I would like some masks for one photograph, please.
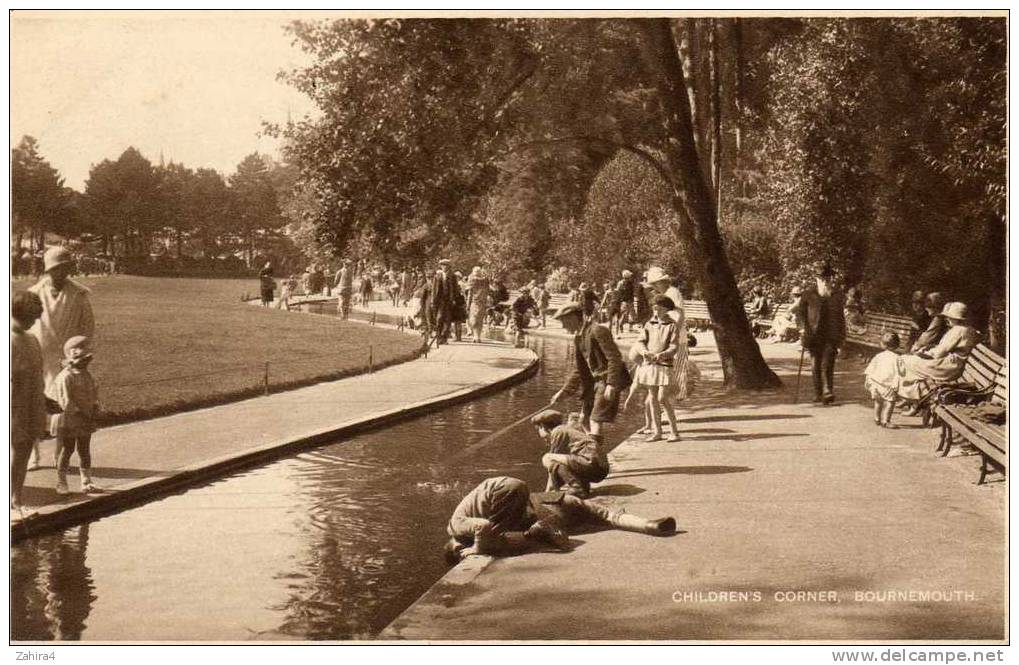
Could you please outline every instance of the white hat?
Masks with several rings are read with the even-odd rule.
[[[653,266],[648,269],[645,283],[649,285],[662,281],[671,281],[672,278],[661,268],[657,266]]]
[[[62,265],[73,263],[74,259],[70,251],[64,247],[60,246],[54,246],[47,249],[43,255],[44,267],[44,271],[47,272],[56,267]]]
[[[965,320],[967,317],[967,306],[961,302],[949,302],[944,307],[942,311],[942,315],[950,319],[957,320]]]

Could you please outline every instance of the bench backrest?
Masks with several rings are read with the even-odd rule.
[[[912,320],[905,316],[871,312],[864,314],[866,325],[862,330],[854,330],[847,326],[847,341],[857,344],[881,349],[881,338],[885,333],[892,332],[897,334],[900,338],[903,347],[908,341],[912,330]]]
[[[710,323],[711,319],[706,301],[698,300],[687,300],[684,304],[684,314],[687,321]]]
[[[1002,366],[995,378],[995,386],[991,401],[1007,407],[1008,397],[1008,365],[1006,361]]]
[[[1005,364],[1005,360],[983,344],[977,344],[968,357],[964,366],[961,378],[964,382],[971,383],[982,389],[986,389],[995,385],[997,377]]]

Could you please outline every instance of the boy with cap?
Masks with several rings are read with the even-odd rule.
[[[67,473],[71,456],[77,449],[82,492],[91,493],[98,491],[91,478],[90,438],[95,429],[95,418],[98,412],[98,389],[94,379],[88,370],[92,357],[89,339],[83,336],[75,336],[65,342],[65,354],[64,367],[47,389],[47,396],[58,404],[63,411],[55,417],[55,433],[58,439],[59,457],[57,468],[57,481],[56,492],[61,495],[68,494]]]
[[[607,458],[598,441],[577,425],[563,424],[563,414],[553,409],[546,409],[531,419],[531,424],[535,426],[539,437],[547,441],[550,451],[542,456],[542,464],[548,473],[547,491],[563,489],[568,493],[585,499],[590,492],[590,483],[603,481],[609,472],[609,464]]]
[[[587,523],[651,535],[667,536],[676,532],[676,521],[671,517],[649,520],[561,492],[548,492],[532,494],[524,481],[515,478],[502,476],[485,479],[460,502],[447,525],[447,532],[451,537],[445,547],[446,560],[452,564],[471,554],[512,555],[551,546],[559,550],[569,550],[569,540],[564,530]]]
[[[596,441],[601,441],[602,423],[614,423],[618,410],[620,395],[631,384],[631,378],[611,332],[606,328],[585,317],[580,304],[572,303],[561,308],[555,315],[566,330],[574,335],[574,348],[575,360],[572,370],[563,387],[550,400],[551,408],[565,396],[574,392],[578,388],[582,388],[582,406],[585,422]]]

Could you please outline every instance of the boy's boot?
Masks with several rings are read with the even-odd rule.
[[[94,485],[92,481],[90,468],[85,468],[80,468],[81,486],[82,493],[94,493],[98,492],[98,488]]]
[[[57,476],[56,493],[61,496],[69,494],[67,483],[67,468],[58,466],[57,471]]]
[[[653,520],[649,520],[622,512],[612,513],[609,520],[612,525],[622,530],[651,535],[669,535],[675,533],[676,529],[676,524],[674,518],[670,517]]]

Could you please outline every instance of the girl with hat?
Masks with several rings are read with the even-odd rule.
[[[948,302],[941,313],[951,325],[938,344],[928,353],[917,353],[900,356],[899,361],[900,385],[898,394],[904,399],[917,402],[923,397],[925,380],[940,383],[952,381],[961,376],[968,355],[979,340],[979,333],[966,323],[968,314],[966,305],[961,302]]]
[[[679,441],[678,425],[672,401],[673,385],[675,381],[674,368],[680,348],[679,329],[670,316],[674,304],[668,296],[660,295],[654,299],[654,316],[644,324],[641,335],[634,347],[643,360],[637,369],[634,378],[636,384],[647,389],[646,405],[650,412],[653,429],[646,439],[650,442],[663,440],[661,410],[663,406],[669,419],[671,433],[670,442]],[[628,403],[633,394],[632,390],[626,401]],[[685,337],[682,345],[685,350]]]

